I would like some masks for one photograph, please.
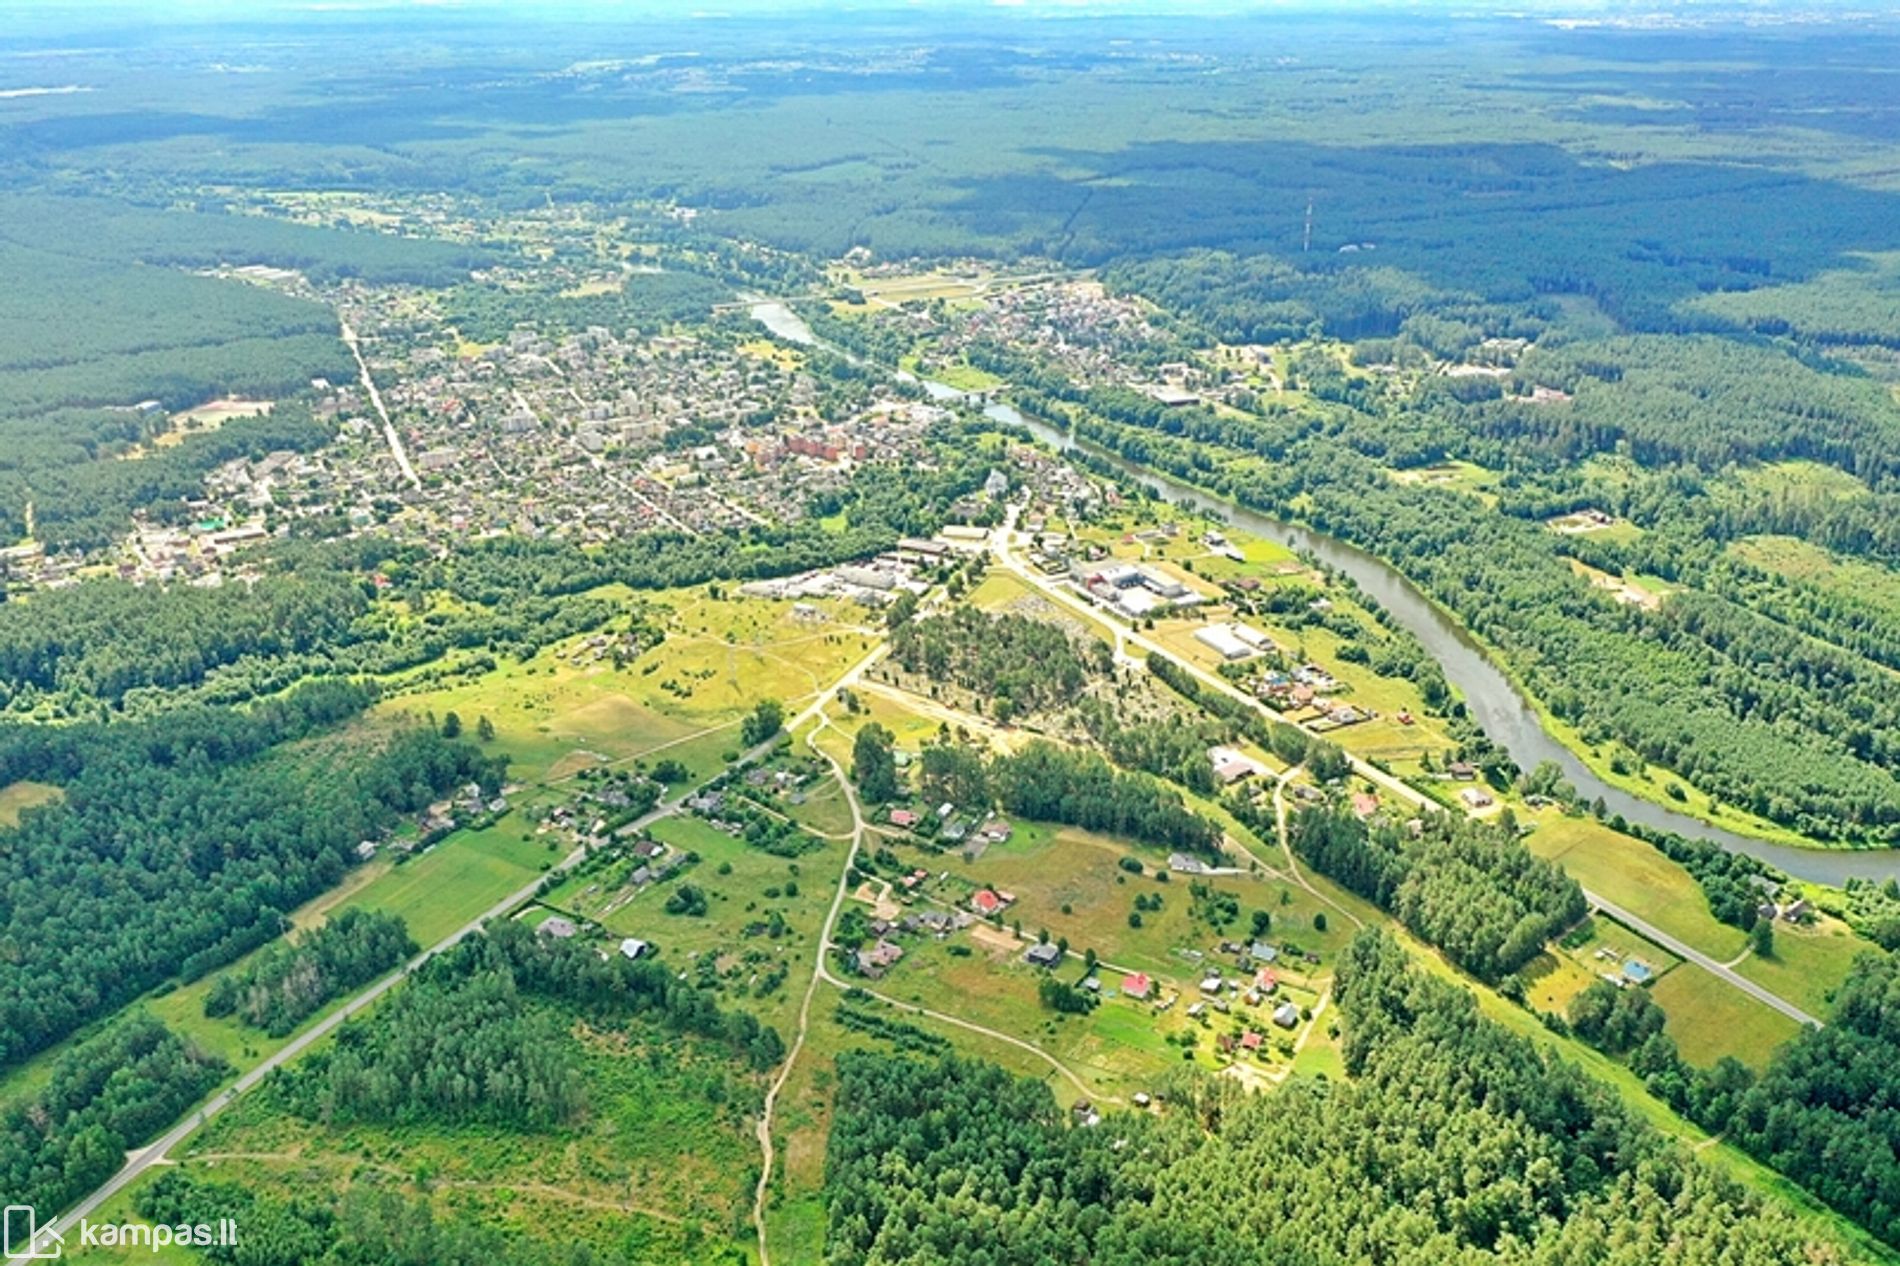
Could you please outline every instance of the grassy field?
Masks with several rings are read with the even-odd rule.
[[[1737,972],[1818,1016],[1825,1017],[1834,991],[1845,978],[1853,960],[1863,953],[1878,952],[1875,947],[1839,921],[1825,916],[1810,928],[1776,923],[1772,954],[1766,958],[1750,955],[1735,966]]]
[[[1766,535],[1747,537],[1729,544],[1729,552],[1764,570],[1814,585],[1829,594],[1859,606],[1872,606],[1889,613],[1900,612],[1900,572],[1851,558],[1837,558],[1825,549],[1794,537]]]
[[[1564,1016],[1571,1001],[1598,978],[1598,973],[1589,969],[1570,955],[1560,950],[1546,950],[1518,973],[1526,982],[1526,1001],[1537,1011]]]
[[[1390,471],[1391,479],[1402,484],[1445,489],[1474,497],[1488,506],[1496,503],[1495,487],[1500,477],[1494,472],[1476,463],[1462,460],[1450,460],[1423,467]]]
[[[1710,913],[1702,891],[1687,871],[1645,842],[1626,836],[1591,818],[1566,816],[1554,810],[1520,811],[1518,820],[1537,824],[1525,843],[1534,854],[1560,864],[1580,885],[1722,962],[1742,951],[1747,939],[1742,931],[1717,921]]]
[[[635,936],[655,944],[673,966],[721,989],[723,1004],[750,1010],[790,1040],[804,983],[810,977],[820,931],[844,858],[845,843],[823,840],[823,848],[789,860],[752,847],[698,818],[682,816],[659,821],[650,832],[656,839],[698,855],[700,860],[667,882],[651,885],[626,901],[624,890],[606,890],[597,874],[577,875],[566,880],[543,899],[545,906],[596,921],[613,937]],[[709,908],[704,916],[666,913],[664,906],[671,892],[688,883],[705,892]],[[775,938],[765,929],[774,912],[784,920],[785,933]]]
[[[336,1193],[363,1183],[428,1200],[436,1212],[562,1243],[636,1246],[641,1261],[698,1262],[727,1242],[743,1250],[751,1179],[758,1161],[751,1130],[762,1095],[762,1077],[737,1067],[721,1050],[638,1023],[601,1031],[577,1021],[573,1032],[589,1104],[583,1120],[563,1129],[522,1133],[484,1127],[321,1125],[284,1112],[265,1091],[248,1098],[192,1140],[177,1159],[206,1178],[244,1183],[283,1197]],[[95,1253],[88,1261],[152,1261],[148,1250],[129,1255]]]
[[[713,773],[736,742],[737,720],[763,696],[792,704],[807,701],[871,648],[872,641],[845,603],[817,604],[826,617],[815,622],[798,618],[789,602],[733,597],[715,599],[698,589],[664,592],[653,599],[667,632],[666,640],[620,669],[583,651],[580,637],[467,683],[399,696],[384,705],[386,711],[440,716],[454,710],[467,725],[487,716],[496,730],[495,747],[510,756],[512,776],[532,782],[559,778],[589,765],[668,756],[682,760],[696,777]]]
[[[421,856],[387,871],[346,899],[343,906],[383,911],[401,917],[418,943],[426,946],[442,939],[513,891],[525,886],[561,859],[561,852],[538,840],[523,840],[530,829],[518,813],[511,812],[490,828],[455,833]]]
[[[1666,974],[1651,987],[1651,994],[1666,1014],[1665,1032],[1675,1040],[1684,1059],[1698,1066],[1709,1066],[1725,1055],[1732,1055],[1758,1071],[1765,1066],[1776,1048],[1797,1034],[1799,1023],[1696,966],[1686,964]]]
[[[48,784],[22,780],[0,788],[0,828],[11,828],[19,825],[20,815],[26,810],[57,801],[63,797],[61,790]]]

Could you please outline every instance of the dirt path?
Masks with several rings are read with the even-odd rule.
[[[830,978],[825,962],[833,930],[848,893],[849,879],[866,829],[860,805],[849,785],[845,769],[815,741],[820,733],[830,725],[829,717],[820,709],[817,724],[804,739],[811,751],[827,760],[846,795],[853,819],[851,840],[817,944],[813,972],[801,1001],[795,1038],[780,1069],[767,1090],[757,1129],[763,1159],[754,1198],[753,1221],[757,1235],[760,1266],[771,1266],[765,1215],[765,1207],[776,1158],[772,1124],[777,1101],[788,1081],[809,1034],[811,1007],[820,982]]]

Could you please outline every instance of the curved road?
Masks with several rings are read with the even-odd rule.
[[[1012,547],[1013,526],[1008,522],[994,533],[991,544],[1001,565],[1043,595],[1115,628],[1117,639],[1172,660],[1205,685],[1265,713],[1260,701],[1223,679],[1174,654],[1136,630],[1122,628],[1064,586],[1053,584],[1016,559]],[[1584,888],[1584,895],[1592,906],[1684,960],[1695,964],[1737,989],[1802,1024],[1820,1027],[1822,1022],[1785,999],[1643,919]],[[1389,773],[1346,752],[1354,773],[1424,811],[1446,812],[1445,807]]]
[[[46,1243],[52,1232],[70,1229],[115,1196],[152,1166],[164,1161],[170,1150],[269,1076],[338,1028],[347,1019],[369,1006],[430,958],[455,946],[493,919],[502,918],[532,899],[547,878],[561,875],[585,859],[586,849],[576,849],[553,867],[415,957],[401,968],[368,986],[304,1033],[299,1034],[150,1144],[129,1154],[125,1165],[113,1177],[57,1219],[40,1227],[40,1243]],[[820,691],[807,707],[784,724],[786,733],[819,714],[837,689],[855,683],[867,668],[887,652],[882,643],[843,674],[832,686]],[[631,825],[637,830],[677,813],[686,800],[700,788],[694,786],[663,802]],[[734,764],[753,760],[772,749],[779,742],[776,736],[743,752]],[[13,1254],[8,1263],[35,1260],[27,1254]]]

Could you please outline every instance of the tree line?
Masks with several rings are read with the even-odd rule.
[[[1421,820],[1416,837],[1406,826],[1380,818],[1365,820],[1345,808],[1330,805],[1303,808],[1292,817],[1289,842],[1303,861],[1396,916],[1403,924],[1478,978],[1495,983],[1535,958],[1550,938],[1585,917],[1589,909],[1580,887],[1555,864],[1531,855],[1509,821],[1493,823],[1454,814],[1432,814]]]
[[[230,1070],[224,1062],[185,1041],[147,1013],[135,1011],[61,1054],[44,1086],[0,1110],[0,1187],[9,1202],[33,1205],[43,1222],[118,1172],[127,1152],[156,1136],[217,1085]]]
[[[475,1123],[520,1130],[543,1130],[573,1122],[588,1110],[570,1018],[576,1012],[603,1026],[645,1016],[671,1030],[719,1043],[754,1069],[770,1068],[785,1054],[781,1036],[746,1012],[721,1010],[712,994],[687,983],[656,961],[601,955],[587,944],[544,937],[513,921],[503,921],[426,962],[374,1015],[352,1020],[339,1031],[335,1042],[278,1077],[274,1092],[288,1110],[325,1124],[370,1121],[392,1124]]]
[[[0,786],[25,778],[60,786],[64,800],[25,816],[17,829],[0,833],[0,927],[11,950],[0,962],[0,1067],[9,1066],[169,979],[195,979],[280,935],[287,912],[337,883],[356,859],[356,848],[468,781],[498,785],[501,763],[427,729],[366,730],[347,746],[317,738],[361,713],[374,697],[369,689],[338,683],[314,683],[245,712],[198,707],[176,710],[161,721],[59,726],[0,726]]]
[[[1222,1079],[1185,1073],[1167,1082],[1162,1114],[1109,1111],[1097,1128],[1072,1128],[1048,1087],[977,1062],[852,1052],[840,1057],[838,1097],[826,1159],[827,1260],[835,1266],[871,1266],[908,1261],[1141,1263],[1163,1261],[1199,1266],[1267,1260],[1343,1266],[1347,1263],[1591,1262],[1596,1266],[1650,1266],[1684,1243],[1741,1266],[1780,1266],[1839,1259],[1781,1208],[1764,1204],[1668,1142],[1575,1067],[1481,1017],[1468,992],[1412,968],[1397,945],[1376,931],[1357,939],[1341,959],[1336,985],[1346,1034],[1347,1083],[1297,1078],[1271,1096],[1251,1094]]]
[[[202,1011],[209,1017],[231,1016],[274,1037],[283,1037],[328,1002],[392,970],[419,950],[400,917],[382,912],[347,909],[295,944],[279,942],[264,949],[241,968],[217,976],[206,993]]]

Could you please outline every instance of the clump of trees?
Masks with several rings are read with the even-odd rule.
[[[644,1015],[669,1029],[721,1043],[754,1068],[767,1068],[784,1056],[782,1039],[746,1012],[722,1010],[711,994],[694,987],[654,961],[601,956],[587,944],[538,936],[518,923],[504,922],[432,959],[373,1015],[345,1024],[332,1047],[317,1052],[279,1080],[277,1092],[290,1111],[323,1122],[476,1123],[525,1130],[550,1128],[576,1119],[587,1108],[570,1019],[575,1012],[600,1025]]]
[[[1289,837],[1296,854],[1317,869],[1397,916],[1406,926],[1482,980],[1497,981],[1528,963],[1551,937],[1584,917],[1589,907],[1579,886],[1556,865],[1531,855],[1508,823],[1489,823],[1452,814],[1431,815],[1415,839],[1405,827],[1379,819],[1368,822],[1340,806],[1314,806],[1294,814]]]
[[[905,621],[892,629],[892,659],[906,671],[948,682],[984,696],[997,720],[1070,705],[1091,679],[1111,672],[1114,652],[1106,643],[1090,638],[1073,638],[1058,625],[1012,613],[993,616],[964,605],[945,615]]]
[[[1649,1266],[1674,1243],[1754,1266],[1796,1266],[1827,1254],[1786,1211],[1764,1205],[1663,1139],[1608,1091],[1538,1045],[1481,1018],[1469,992],[1415,970],[1388,936],[1366,933],[1341,958],[1337,982],[1350,1080],[1342,1085],[1297,1079],[1272,1096],[1251,1095],[1221,1078],[1182,1076],[1168,1086],[1169,1113],[1112,1113],[1099,1129],[1073,1129],[1046,1084],[1017,1079],[990,1065],[949,1057],[927,1062],[863,1050],[842,1056],[826,1173],[828,1259],[840,1266],[873,1266],[912,1261],[1087,1261],[1107,1266],[1164,1261],[1199,1266],[1262,1260],[1324,1263],[1375,1260],[1401,1266],[1578,1260],[1609,1266]]]
[[[851,774],[861,796],[872,804],[883,804],[897,797],[899,789],[894,751],[895,736],[888,728],[877,722],[870,722],[860,729],[854,739]]]
[[[1190,810],[1176,791],[1148,775],[1117,770],[1102,757],[1090,751],[1066,749],[1038,739],[1015,754],[998,755],[989,765],[989,781],[1003,809],[1035,819],[1069,824],[1158,846],[1212,856],[1218,853],[1222,834],[1214,823]]]
[[[299,943],[269,946],[239,970],[217,976],[206,995],[202,1010],[207,1017],[235,1016],[244,1023],[265,1030],[271,1037],[282,1037],[332,999],[389,971],[419,950],[401,918],[384,912],[349,909],[336,916]]]
[[[0,1188],[11,1202],[31,1204],[46,1218],[111,1177],[122,1166],[126,1151],[157,1135],[218,1084],[229,1070],[228,1065],[181,1039],[148,1013],[134,1012],[80,1043],[59,1058],[43,1089],[0,1110]]]

